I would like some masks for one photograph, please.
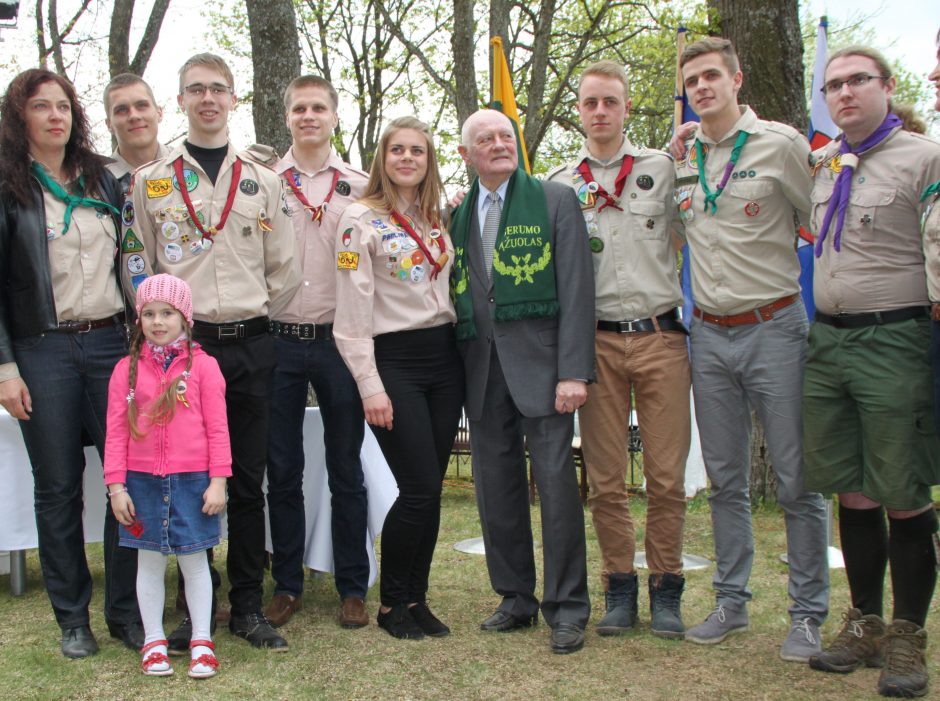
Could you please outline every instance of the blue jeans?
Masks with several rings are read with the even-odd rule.
[[[933,369],[934,416],[935,424],[938,434],[940,434],[940,321],[931,321],[931,333],[930,356]]]
[[[369,565],[367,549],[367,497],[360,457],[364,428],[363,409],[357,386],[331,339],[306,341],[275,336],[276,365],[273,382],[269,428],[267,501],[273,548],[272,569],[276,594],[300,595],[303,590],[303,559],[306,531],[303,488],[304,455],[303,446],[303,423],[309,381],[316,394],[324,426],[325,455],[332,512],[331,520],[335,586],[341,598],[352,597],[365,598],[368,585]]]
[[[35,481],[34,499],[39,543],[39,555],[45,586],[58,623],[63,628],[88,625],[92,582],[85,555],[82,515],[84,458],[83,437],[90,438],[102,456],[104,443],[108,386],[113,367],[126,352],[123,328],[116,325],[83,333],[47,333],[14,341],[14,352],[22,378],[30,392],[33,409],[29,420],[20,422]],[[105,620],[113,626],[140,621],[136,597],[136,551],[118,547],[118,525],[110,508],[106,510],[104,534],[105,582]]]

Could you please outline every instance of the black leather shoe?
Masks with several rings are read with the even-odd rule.
[[[584,643],[584,632],[583,628],[571,623],[559,623],[552,630],[550,645],[553,652],[557,654],[567,654],[582,650]]]
[[[125,624],[108,623],[108,627],[110,635],[113,639],[121,640],[125,647],[136,652],[140,651],[144,644],[145,637],[142,623],[138,621]]]
[[[96,654],[99,650],[98,645],[92,632],[88,625],[62,629],[61,652],[65,657],[74,659],[83,658]]]
[[[486,631],[506,632],[521,628],[527,628],[536,625],[538,620],[537,614],[527,617],[520,618],[502,610],[497,609],[494,614],[482,622],[480,629]]]
[[[229,622],[229,628],[231,633],[248,641],[253,647],[269,649],[274,652],[287,652],[289,648],[287,641],[276,632],[261,612],[244,615],[232,615]]]

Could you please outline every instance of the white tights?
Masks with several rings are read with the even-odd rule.
[[[137,595],[145,636],[145,644],[164,639],[163,616],[165,601],[165,589],[164,578],[168,557],[159,552],[144,550],[138,550]],[[178,565],[185,579],[185,594],[192,625],[192,640],[211,640],[210,626],[211,620],[212,583],[206,551],[177,555]]]

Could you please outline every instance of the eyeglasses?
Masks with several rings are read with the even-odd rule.
[[[843,86],[847,85],[853,91],[866,85],[873,79],[887,80],[891,76],[886,76],[863,74],[857,74],[845,80],[833,80],[826,83],[820,90],[823,95],[827,96],[841,92]]]
[[[232,87],[219,83],[214,83],[208,86],[201,83],[194,83],[184,87],[183,90],[187,95],[194,97],[201,97],[205,95],[208,89],[212,96],[218,97],[227,95],[232,92]]]

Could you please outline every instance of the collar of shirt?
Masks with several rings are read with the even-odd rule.
[[[202,168],[189,152],[181,141],[163,159],[165,162],[171,164],[177,157],[182,156],[184,163],[191,167],[196,167],[202,172]],[[229,141],[228,146],[228,151],[219,171],[220,175],[225,172],[234,161],[238,153],[233,144]]]
[[[623,157],[630,155],[635,158],[641,155],[642,149],[635,146],[624,136],[623,142],[620,148],[614,156],[607,160],[600,160],[589,151],[586,140],[583,144],[576,159],[575,166],[579,164],[586,158],[592,164],[596,164],[603,167],[607,167],[613,163],[619,163]]]
[[[694,137],[704,144],[719,144],[727,140],[735,138],[739,131],[745,131],[752,135],[761,131],[757,116],[748,105],[739,106],[741,115],[729,131],[716,141],[704,134],[701,126],[698,127]]]
[[[348,166],[332,149],[326,161],[320,169],[314,172],[309,172],[301,167],[298,163],[293,153],[292,146],[288,151],[273,167],[274,171],[281,174],[291,168],[309,177],[313,177],[328,170],[333,169],[340,171],[344,175],[348,170]]]
[[[480,181],[479,188],[479,192],[477,206],[479,227],[482,233],[483,223],[490,204],[489,200],[489,196],[493,191],[498,195],[503,206],[505,207],[506,195],[510,178],[506,178],[494,191],[487,189]]]

